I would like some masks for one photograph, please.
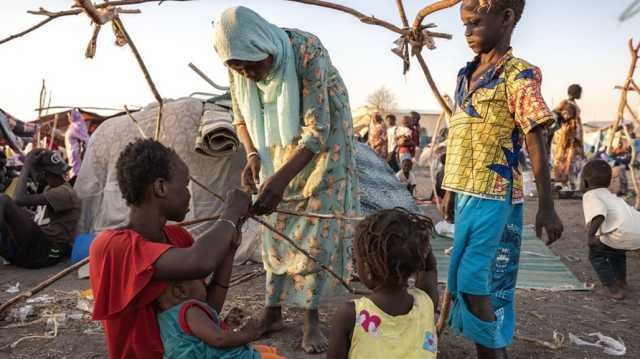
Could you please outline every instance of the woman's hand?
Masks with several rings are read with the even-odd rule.
[[[258,186],[260,183],[259,175],[261,168],[261,161],[259,157],[254,155],[249,157],[246,165],[242,173],[241,178],[241,185],[253,194],[258,194]]]
[[[290,180],[279,172],[268,179],[265,182],[261,187],[258,196],[258,198],[253,207],[252,213],[256,215],[265,215],[273,213],[277,208],[281,201],[285,190]]]

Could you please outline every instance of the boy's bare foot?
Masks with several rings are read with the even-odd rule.
[[[319,313],[317,309],[305,311],[305,320],[303,332],[302,349],[309,354],[317,354],[326,352],[328,349],[328,340],[321,330],[320,326]]]
[[[616,280],[615,285],[619,288],[626,291],[628,288],[628,282],[627,284],[626,280]]]
[[[623,289],[622,289],[615,284],[609,287],[608,288],[609,292],[608,296],[612,299],[620,301],[625,299],[625,294]]]
[[[282,330],[284,328],[284,324],[282,316],[282,308],[279,306],[275,307],[265,307],[263,315],[259,325],[260,331],[260,337],[270,333]]]

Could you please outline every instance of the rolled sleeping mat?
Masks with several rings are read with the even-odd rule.
[[[232,116],[230,110],[222,106],[215,105],[209,107],[204,111],[198,131],[198,135],[196,139],[195,151],[201,154],[213,157],[221,157],[228,156],[236,152],[240,144],[233,125],[232,124]]]

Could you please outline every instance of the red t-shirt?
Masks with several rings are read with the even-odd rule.
[[[165,234],[171,244],[156,243],[146,240],[137,232],[130,230],[107,230],[100,233],[90,247],[90,279],[95,300],[93,314],[93,320],[101,320],[104,328],[110,358],[162,358],[163,350],[154,303],[167,287],[167,282],[151,280],[154,274],[154,262],[171,247],[189,247],[194,243],[191,235],[181,227],[173,226],[165,226]]]

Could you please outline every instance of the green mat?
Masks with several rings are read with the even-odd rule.
[[[587,284],[578,280],[558,257],[550,251],[542,241],[538,240],[531,229],[525,229],[523,239],[520,258],[520,266],[517,284],[517,288],[522,289],[532,289],[558,291],[577,291],[592,290]],[[435,252],[438,264],[438,280],[442,283],[446,283],[450,256],[444,255],[444,250],[452,246],[453,240],[442,237],[436,236],[432,240],[432,247]]]

